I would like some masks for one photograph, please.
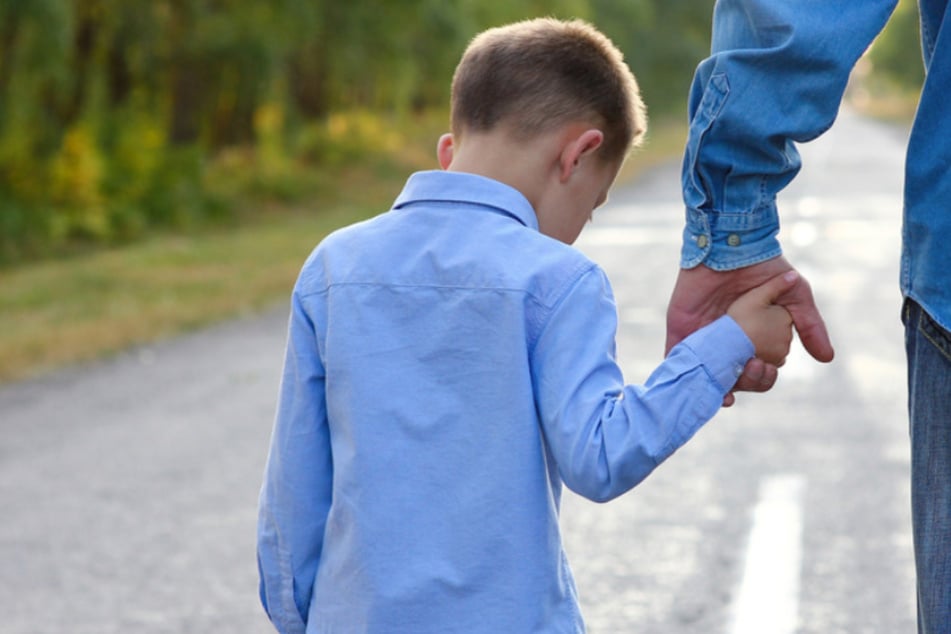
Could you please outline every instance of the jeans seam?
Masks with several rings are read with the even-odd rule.
[[[930,318],[924,310],[921,310],[918,325],[919,331],[935,348],[945,359],[951,362],[951,336],[946,332]]]

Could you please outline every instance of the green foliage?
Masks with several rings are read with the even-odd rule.
[[[684,111],[692,77],[697,64],[709,54],[711,21],[715,0],[630,0],[624,3],[613,0],[592,0],[593,20],[618,46],[625,54],[626,60],[637,78],[645,101],[651,114],[663,116]]]
[[[397,2],[310,0],[157,0],[142,3],[123,0],[0,0],[0,264],[79,247],[133,240],[159,227],[184,230],[234,220],[241,210],[265,201],[294,202],[321,192],[335,172],[355,163],[384,165],[403,150],[404,133],[423,112],[445,113],[452,71],[468,40],[483,28],[539,15],[587,18],[606,31],[625,52],[654,114],[682,107],[694,66],[707,52],[712,0],[516,0],[496,3],[479,0],[404,0]]]
[[[924,78],[924,70],[919,35],[919,15],[916,0],[901,0],[886,28],[872,47],[869,55],[875,69],[895,84],[906,90],[916,91],[920,88]]]

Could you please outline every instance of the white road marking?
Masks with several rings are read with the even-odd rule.
[[[802,546],[804,477],[796,474],[772,476],[761,483],[758,502],[753,514],[753,523],[747,552],[743,577],[733,611],[733,626],[730,634],[793,634],[797,628],[798,618]]]

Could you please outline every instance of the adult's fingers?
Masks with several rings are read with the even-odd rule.
[[[772,389],[778,378],[778,370],[777,366],[767,363],[760,359],[754,357],[746,365],[743,373],[732,390],[724,397],[722,407],[729,407],[735,404],[736,397],[735,393],[740,391],[753,392],[765,392]]]
[[[801,275],[795,285],[785,293],[775,299],[775,303],[782,306],[788,310],[793,319],[794,325],[804,348],[816,360],[822,362],[830,362],[834,357],[834,350],[825,324],[817,307],[809,283]]]

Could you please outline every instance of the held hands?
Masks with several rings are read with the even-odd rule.
[[[666,352],[692,332],[722,316],[739,297],[774,277],[794,269],[782,256],[747,267],[725,272],[714,271],[703,265],[680,271],[668,308]],[[785,308],[791,316],[800,340],[807,351],[816,359],[822,362],[832,361],[834,354],[825,325],[817,308],[808,282],[799,275],[789,288],[772,302]],[[755,357],[747,365],[743,375],[735,386],[734,391],[766,391],[772,387],[777,377],[777,366]],[[732,392],[724,400],[724,405],[729,406],[735,401]]]
[[[756,357],[769,364],[779,367],[783,365],[791,346],[793,319],[787,310],[774,302],[791,288],[799,278],[795,271],[788,271],[745,293],[732,303],[727,311],[728,315],[733,318],[744,331],[753,343]]]

